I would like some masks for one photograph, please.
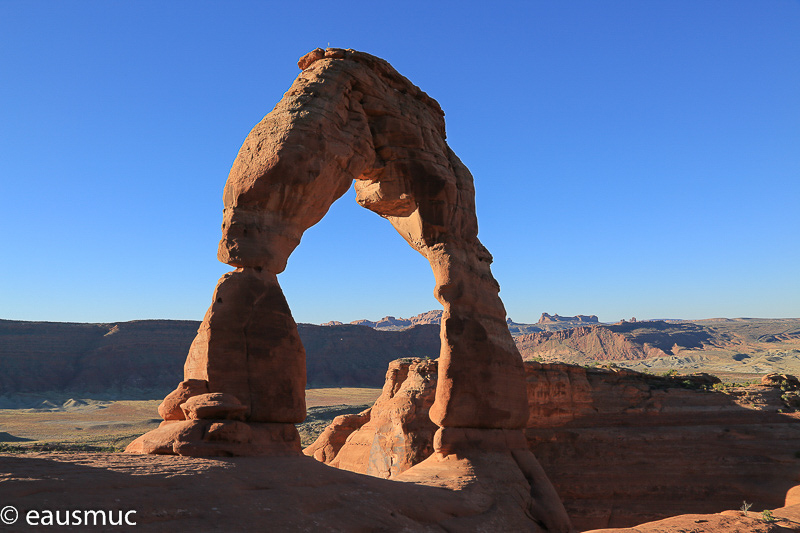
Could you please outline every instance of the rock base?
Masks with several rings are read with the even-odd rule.
[[[278,423],[247,423],[236,420],[182,420],[180,421],[165,421],[157,428],[137,438],[125,449],[125,453],[144,454],[177,455],[196,457],[272,456],[292,456],[301,455],[301,440],[294,424]]]
[[[394,478],[401,481],[461,491],[479,514],[464,520],[460,517],[454,517],[446,525],[447,531],[541,531],[567,533],[575,531],[557,494],[535,457],[527,447],[522,431],[467,428],[440,428],[434,438],[435,454]]]

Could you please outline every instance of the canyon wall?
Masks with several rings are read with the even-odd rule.
[[[0,402],[0,406],[29,407],[41,403],[41,398],[32,405],[21,403],[27,394],[63,394],[77,397],[139,399],[161,398],[174,387],[175,375],[181,373],[186,354],[200,324],[196,321],[148,320],[102,324],[35,322],[0,320]],[[420,325],[399,331],[378,331],[368,327],[348,325],[326,327],[298,323],[299,336],[306,350],[308,388],[331,387],[382,387],[388,363],[400,357],[437,357],[440,349],[439,328],[436,324]]]

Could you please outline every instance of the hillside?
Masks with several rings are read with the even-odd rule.
[[[0,320],[0,404],[18,406],[20,394],[57,393],[53,399],[85,396],[100,399],[156,399],[171,391],[182,376],[183,363],[199,324],[193,321],[149,320],[103,324],[54,323]],[[800,319],[711,319],[692,322],[680,321],[624,322],[612,325],[599,324],[520,334],[520,324],[508,323],[524,358],[585,364],[613,362],[620,366],[645,371],[678,369],[711,371],[716,373],[761,374],[772,372],[800,373]],[[323,325],[299,324],[298,329],[307,353],[307,387],[380,387],[389,361],[403,357],[439,357],[439,325],[423,324],[396,330],[382,330],[360,325]],[[558,321],[559,326],[573,322]]]
[[[98,398],[121,399],[149,399],[160,398],[173,389],[182,378],[184,361],[200,322],[192,321],[150,320],[102,324],[30,322],[0,320],[0,405],[15,404],[21,394],[56,393],[69,397],[79,394]],[[378,331],[369,327],[349,325],[326,327],[299,323],[298,329],[307,353],[307,379],[309,387],[344,386],[381,387],[388,362],[401,357],[439,357],[439,327],[434,325],[420,325],[401,331]]]
[[[761,374],[777,371],[795,373],[800,372],[800,319],[743,319],[714,319],[695,321],[661,321],[623,322],[612,325],[594,325],[553,332],[540,332],[519,336],[515,339],[524,358],[577,363],[610,362],[633,369],[685,369],[702,370],[720,373],[738,373]]]

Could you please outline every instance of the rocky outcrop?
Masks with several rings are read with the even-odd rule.
[[[520,351],[526,359],[540,358],[546,362],[560,361],[582,363],[593,361],[625,361],[636,362],[651,358],[654,365],[671,367],[680,364],[679,357],[687,365],[695,365],[689,358],[700,357],[706,368],[712,368],[719,372],[742,372],[759,374],[797,368],[800,351],[800,319],[712,319],[692,322],[655,320],[649,321],[624,321],[611,325],[583,326],[561,331],[552,331],[558,324],[545,324],[540,326],[548,331],[524,333],[515,337]]]
[[[382,393],[368,412],[338,417],[325,431],[304,453],[338,468],[367,474],[383,478],[396,478],[398,474],[421,462],[433,453],[433,436],[438,428],[429,418],[428,413],[434,401],[438,371],[436,360],[411,359],[395,361],[389,365]],[[331,452],[338,447],[339,451],[330,456]]]
[[[627,526],[684,513],[710,513],[738,507],[744,499],[764,508],[778,508],[787,489],[796,483],[795,455],[800,432],[800,415],[778,413],[787,410],[786,393],[792,391],[793,377],[775,375],[765,379],[766,386],[724,387],[708,374],[656,376],[620,369],[588,368],[572,365],[525,362],[529,412],[526,431],[527,443],[558,491],[575,526],[581,529]],[[360,461],[345,461],[346,469],[396,479],[405,479],[403,472],[414,464],[413,454],[404,449],[400,459],[395,450],[399,430],[387,424],[364,423],[357,431],[349,427],[339,454],[361,454]],[[416,398],[430,396],[434,385],[432,365],[416,365],[411,361],[393,363],[382,398],[388,398],[387,390],[403,390],[404,385],[397,382],[405,373],[415,384]],[[427,421],[424,403],[397,405],[398,401],[410,397],[394,395],[394,404],[376,402],[369,415],[386,422],[397,410],[404,413],[403,424],[406,428]],[[416,440],[420,450],[429,449],[429,441]],[[377,470],[366,465],[391,464],[392,468]],[[329,436],[323,435],[314,446],[320,448]],[[324,461],[337,466],[336,456]]]

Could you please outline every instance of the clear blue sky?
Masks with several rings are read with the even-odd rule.
[[[150,318],[202,319],[217,279],[230,268],[216,261],[224,184],[231,164],[248,131],[277,103],[298,73],[296,59],[317,46],[356,48],[384,58],[443,105],[450,145],[475,175],[481,240],[495,256],[493,270],[510,317],[519,322],[535,322],[541,313],[596,314],[605,322],[626,318],[746,316],[800,317],[800,3],[796,0],[734,0],[449,2],[85,1],[0,0],[0,219],[4,232],[0,269],[0,319],[105,322]],[[429,265],[383,220],[355,204],[352,190],[306,235],[280,279],[297,322],[407,316],[437,308]]]

